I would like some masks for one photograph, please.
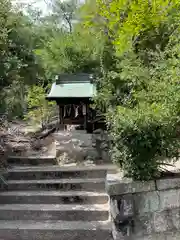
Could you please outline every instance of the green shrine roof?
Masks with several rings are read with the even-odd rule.
[[[95,85],[92,82],[92,76],[88,74],[80,74],[74,75],[64,74],[59,76],[58,77],[55,83],[53,83],[49,94],[48,93],[47,99],[64,98],[91,98],[95,95],[96,91]]]

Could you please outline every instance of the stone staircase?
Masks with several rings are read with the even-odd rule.
[[[49,159],[42,164],[32,167],[30,159],[17,159],[17,165],[15,159],[9,159],[9,162],[14,165],[8,170],[7,177],[7,181],[8,185],[5,190],[0,192],[0,240],[89,240],[111,240],[111,225],[109,219],[109,210],[108,197],[105,191],[105,178],[108,167],[104,166],[94,167],[77,167],[63,168],[49,163]]]

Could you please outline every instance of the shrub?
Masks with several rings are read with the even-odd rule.
[[[120,80],[116,80],[119,84],[121,99],[120,101],[116,100],[116,104],[110,107],[114,110],[107,109],[107,119],[111,136],[112,136],[112,158],[125,172],[130,177],[137,180],[148,180],[157,177],[165,164],[169,164],[173,160],[177,160],[180,147],[180,140],[178,135],[180,116],[179,106],[180,100],[180,92],[178,72],[180,71],[179,65],[176,60],[177,51],[172,54],[170,47],[168,44],[166,50],[158,55],[155,55],[146,73],[146,78],[142,74],[144,67],[139,63],[139,56],[135,62],[133,58],[129,57],[129,64],[127,60],[121,62],[121,67]],[[124,75],[125,86],[130,86],[129,89],[125,94],[121,92],[124,87],[121,83],[122,79]],[[136,64],[139,68],[135,67]]]
[[[128,109],[120,107],[117,107],[117,111],[111,116],[111,131],[110,131],[113,140],[112,149],[112,159],[124,170],[126,175],[136,180],[147,180],[158,177],[162,166],[169,161],[178,157],[178,152],[180,145],[179,139],[177,135],[178,129],[178,123],[176,114],[173,113],[172,109],[163,108],[163,106],[146,106],[148,105],[133,109]]]
[[[45,99],[46,95],[46,89],[40,86],[34,86],[30,88],[29,89],[27,98],[28,108],[28,112],[25,118],[26,119],[31,121],[35,124],[39,124],[44,129],[49,122],[52,117],[56,114],[56,107],[54,102],[49,102]]]

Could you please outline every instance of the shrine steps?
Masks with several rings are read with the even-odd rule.
[[[77,167],[61,168],[58,166],[45,166],[16,166],[9,169],[6,174],[7,180],[7,186],[4,186],[4,190],[0,192],[0,239],[7,240],[61,240],[111,240],[111,226],[109,218],[109,200],[105,190],[105,179],[108,166]],[[114,169],[109,166],[111,172]]]
[[[69,204],[73,203],[74,204],[82,204],[80,205],[89,204],[106,204],[108,201],[108,195],[105,193],[93,192],[79,191],[69,191],[65,192],[61,191],[44,191],[40,190],[42,191],[13,191],[1,192],[0,195],[0,204],[50,204],[48,203],[55,204],[65,204],[63,203]]]
[[[0,239],[5,240],[103,240],[112,240],[110,230],[111,227],[109,221],[105,222],[91,222],[77,221],[73,222],[57,221],[39,221],[41,222],[35,221],[0,221]]]
[[[99,204],[87,205],[73,204],[69,205],[65,204],[3,204],[1,205],[0,206],[0,219],[3,220],[33,220],[37,221],[46,220],[50,220],[77,221],[105,221],[107,220],[109,216],[108,209],[108,204]]]
[[[51,179],[31,180],[9,180],[7,181],[8,187],[7,185],[7,190],[13,191],[20,190],[39,190],[39,191],[44,190],[51,191],[49,190],[66,191],[70,191],[74,190],[79,191],[89,191],[96,192],[96,191],[100,192],[104,192],[105,187],[105,183],[104,179],[100,178],[85,179],[81,178],[82,179]]]
[[[57,164],[56,158],[54,156],[44,157],[43,156],[41,157],[32,156],[32,157],[15,156],[14,156],[10,156],[7,160],[7,164],[11,165],[11,166],[15,165],[13,166],[20,165],[35,165],[33,166],[42,165],[53,165]]]
[[[11,169],[8,170],[8,174],[10,179],[15,180],[22,180],[20,179],[29,180],[34,180],[39,179],[37,180],[46,179],[58,179],[81,178],[85,179],[90,178],[104,178],[108,167],[110,170],[110,166],[100,166],[80,167],[61,167],[54,165],[56,166],[47,166],[35,167],[31,166],[23,167],[15,167]]]

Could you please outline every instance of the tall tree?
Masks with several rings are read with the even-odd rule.
[[[24,107],[23,103],[25,98],[26,86],[27,85],[35,84],[38,81],[40,73],[42,69],[38,64],[34,52],[34,47],[35,41],[33,29],[33,25],[29,18],[22,13],[21,11],[17,11],[12,4],[10,0],[3,1],[1,0],[0,3],[0,22],[1,20],[0,35],[1,42],[0,46],[1,50],[0,53],[1,57],[0,70],[0,88],[1,110],[6,112],[11,115],[11,114],[15,109],[16,115],[18,110],[20,115],[22,115],[22,111]]]
[[[64,28],[67,31],[71,33],[73,29],[73,25],[76,20],[76,12],[79,6],[78,1],[79,0],[70,0],[66,1],[56,0],[52,0],[50,3],[46,1],[45,2],[49,5],[50,5],[52,13],[48,16],[47,17],[48,20],[52,22],[55,22],[60,28]]]
[[[58,74],[64,72],[69,72],[73,73],[78,72],[92,72],[97,70],[100,63],[99,54],[101,50],[101,46],[103,45],[103,41],[99,41],[98,34],[93,33],[88,31],[83,23],[85,11],[81,11],[82,6],[76,1],[67,1],[62,3],[61,1],[55,0],[53,6],[54,11],[45,19],[50,24],[54,16],[56,16],[59,22],[55,24],[56,26],[53,25],[55,22],[50,26],[56,30],[52,36],[48,40],[42,48],[37,49],[36,53],[43,62],[45,70],[46,68],[51,75]],[[59,23],[66,19],[67,15],[71,25],[67,24],[69,29],[62,27],[61,29]],[[74,19],[78,19],[78,21],[74,21]]]

